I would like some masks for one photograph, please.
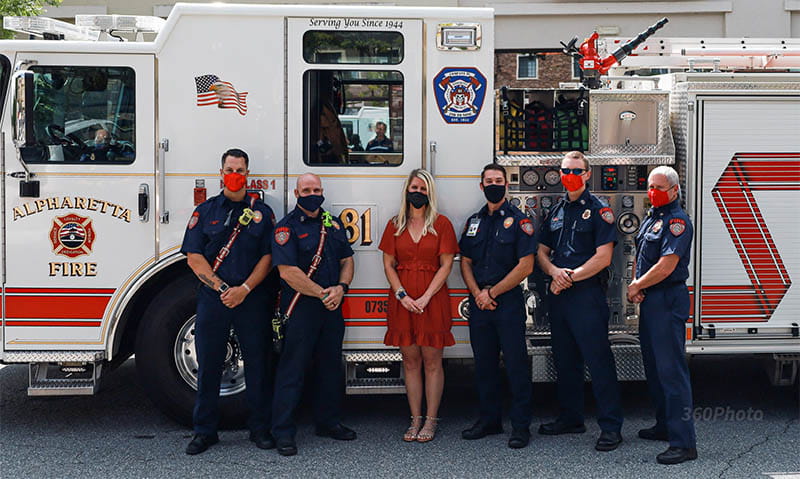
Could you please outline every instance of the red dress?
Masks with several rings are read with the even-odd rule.
[[[387,224],[379,247],[381,251],[394,257],[397,263],[396,269],[402,284],[408,295],[416,299],[424,294],[434,277],[440,266],[439,258],[440,254],[454,254],[458,252],[458,245],[452,224],[445,216],[439,215],[434,224],[437,235],[428,232],[415,244],[407,228],[400,236],[395,236],[396,229],[391,219]],[[432,298],[421,314],[412,313],[402,306],[391,290],[388,299],[387,330],[384,340],[385,344],[391,346],[406,346],[415,345],[442,348],[456,344],[451,331],[452,316],[448,286],[445,284]]]

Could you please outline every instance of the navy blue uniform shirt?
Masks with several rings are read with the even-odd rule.
[[[184,237],[181,252],[202,254],[212,267],[221,248],[226,245],[236,224],[244,209],[250,207],[250,199],[247,195],[243,201],[233,202],[221,193],[197,206],[190,219]],[[248,225],[243,227],[231,250],[216,273],[224,281],[232,286],[237,286],[246,281],[256,265],[264,255],[271,254],[271,241],[275,218],[272,209],[260,200],[256,200],[252,209],[255,215]]]
[[[321,217],[324,210],[320,209],[318,217],[307,217],[300,208],[296,207],[276,225],[273,237],[273,262],[275,266],[281,265],[298,266],[304,274],[308,271],[319,243],[321,231]],[[340,260],[354,255],[339,217],[333,216],[333,227],[327,227],[327,235],[322,256],[322,260],[312,279],[316,283],[324,288],[338,284],[340,276]],[[283,279],[282,284],[287,292],[294,292]]]
[[[673,254],[678,255],[680,259],[674,271],[664,280],[660,283],[667,284],[685,282],[689,275],[688,267],[693,235],[693,225],[677,199],[672,202],[659,208],[651,208],[640,228],[636,238],[637,253],[636,272],[636,278],[641,277],[655,265],[661,257]]]
[[[539,242],[552,250],[551,262],[557,267],[574,269],[582,265],[595,254],[597,248],[610,242],[616,244],[617,235],[614,216],[612,210],[586,189],[576,201],[569,201],[567,194],[545,218],[540,228],[539,237]]]
[[[536,252],[537,245],[532,221],[517,208],[510,205],[508,201],[504,201],[500,208],[489,216],[487,204],[477,213],[468,218],[459,242],[459,248],[462,256],[469,258],[472,262],[473,273],[479,286],[494,285],[501,281],[518,263],[521,258]]]

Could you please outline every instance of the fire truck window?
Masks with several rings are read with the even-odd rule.
[[[403,59],[403,35],[398,32],[368,31],[309,31],[304,34],[303,43],[303,53],[305,62],[313,64],[382,64],[393,65],[401,63]]]
[[[67,66],[35,66],[30,69],[34,74],[34,104],[33,108],[34,128],[38,151],[36,155],[38,159],[28,161],[34,163],[96,164],[131,164],[135,158],[135,73],[132,68],[121,67]]]
[[[359,71],[311,70],[304,73],[304,160],[306,164],[325,166],[397,166],[403,162],[403,134],[404,130],[403,95],[403,75],[396,71]]]

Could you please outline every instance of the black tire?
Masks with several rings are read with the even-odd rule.
[[[137,373],[140,385],[154,404],[165,414],[184,426],[192,427],[192,413],[195,401],[196,389],[180,375],[174,355],[176,341],[181,329],[196,312],[197,280],[189,275],[177,278],[157,294],[146,310],[138,329],[135,349]],[[243,390],[238,393],[220,397],[220,422],[219,427],[223,429],[242,428],[246,422],[248,411]]]

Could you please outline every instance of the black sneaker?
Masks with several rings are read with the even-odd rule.
[[[499,434],[503,432],[502,424],[486,424],[479,420],[472,427],[462,431],[462,438],[468,440],[473,440],[480,439],[489,435]]]
[[[529,444],[531,435],[529,430],[526,428],[524,429],[513,429],[510,437],[508,443],[508,447],[514,449],[518,449],[526,447]]]
[[[277,439],[276,442],[277,451],[280,455],[285,456],[293,456],[297,454],[298,450],[295,442],[293,438],[288,438],[286,439]]]
[[[621,435],[619,432],[611,431],[602,431],[596,443],[595,450],[601,451],[605,452],[615,450],[620,445],[623,440]]]
[[[670,446],[666,451],[657,456],[657,462],[663,464],[678,464],[690,460],[694,460],[698,457],[696,448],[682,448]]]
[[[191,441],[187,446],[185,452],[189,455],[194,455],[199,454],[207,450],[211,446],[219,442],[219,439],[217,434],[212,435],[200,434],[199,433],[194,435]]]
[[[541,424],[537,432],[542,435],[578,434],[587,432],[584,424],[568,424],[557,420],[553,422]]]
[[[249,440],[255,443],[258,448],[267,450],[275,448],[275,440],[269,432],[265,431],[260,431],[256,432],[250,432]]]
[[[661,441],[667,441],[669,440],[667,431],[657,426],[652,426],[654,427],[638,430],[638,437],[648,440]]]
[[[338,440],[347,441],[354,440],[358,437],[355,431],[341,424],[338,424],[330,428],[325,429],[317,427],[316,431],[316,435],[322,437],[329,437]]]

